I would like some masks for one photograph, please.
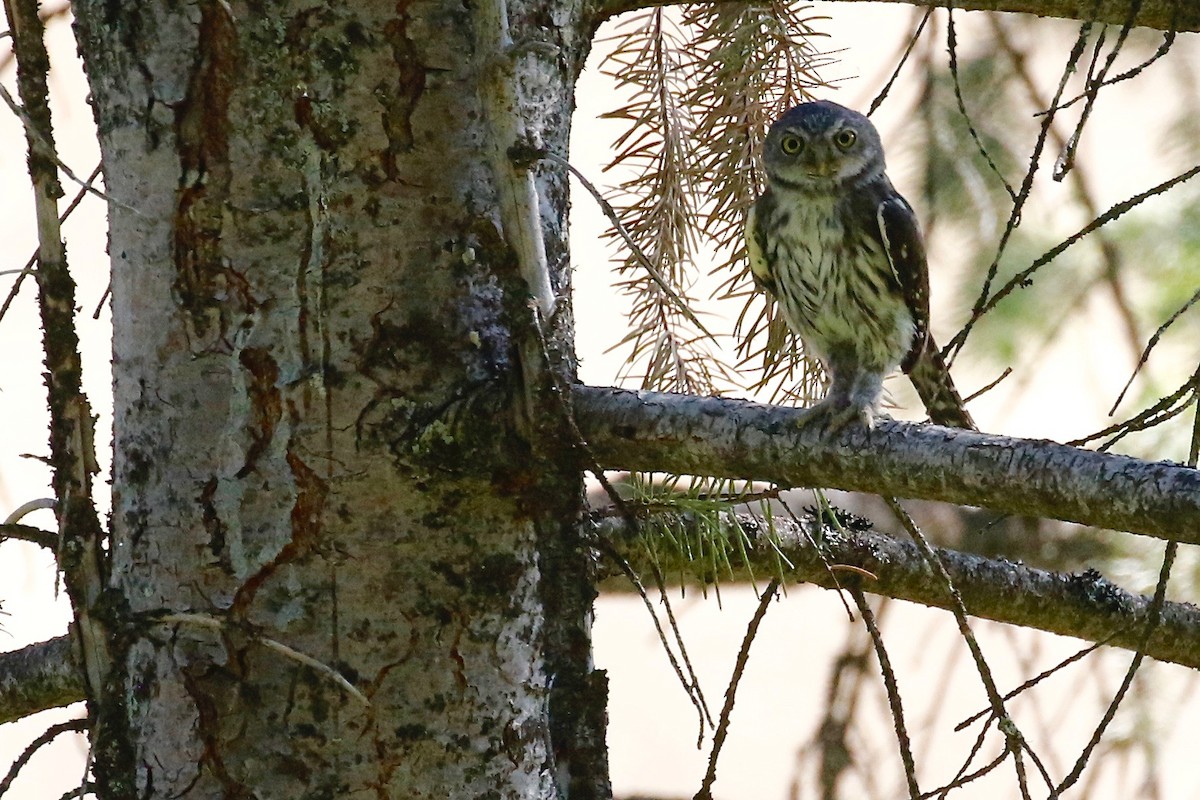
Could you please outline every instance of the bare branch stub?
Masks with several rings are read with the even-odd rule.
[[[61,636],[53,639],[16,650],[0,654],[0,725],[46,709],[62,707],[85,699],[82,675],[71,636]]]

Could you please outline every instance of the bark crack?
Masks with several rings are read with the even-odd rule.
[[[239,355],[240,362],[250,374],[251,378],[247,386],[247,393],[250,404],[250,418],[246,427],[246,433],[250,441],[243,465],[235,475],[239,479],[245,478],[255,470],[258,460],[268,448],[273,440],[277,425],[282,416],[283,408],[282,396],[278,386],[280,371],[277,362],[265,348],[245,348]]]
[[[289,447],[286,458],[296,485],[296,496],[290,515],[291,537],[275,557],[261,567],[240,586],[235,594],[230,607],[231,619],[244,620],[251,604],[262,585],[284,565],[297,560],[313,551],[321,535],[323,513],[329,485],[314,471]]]
[[[235,24],[226,5],[220,2],[201,2],[197,56],[185,98],[175,109],[175,124],[180,166],[180,179],[173,228],[173,256],[177,275],[173,286],[194,337],[210,346],[226,339],[234,315],[250,313],[254,307],[245,278],[227,267],[223,254],[222,235],[232,173],[229,162],[230,101],[237,80],[238,54]]]
[[[201,687],[201,680],[195,667],[182,667],[181,672],[185,689],[192,700],[197,714],[197,731],[201,740],[203,749],[200,761],[221,785],[225,800],[253,800],[257,795],[245,784],[231,775],[222,755],[220,737],[220,716],[214,698]]]
[[[385,25],[384,34],[390,46],[396,67],[396,80],[389,85],[381,84],[375,92],[383,107],[383,126],[389,144],[382,156],[384,172],[391,181],[399,177],[398,159],[414,149],[415,141],[411,119],[425,90],[427,69],[420,59],[417,47],[409,33],[410,18],[408,10],[413,0],[399,0],[396,4],[396,16]]]

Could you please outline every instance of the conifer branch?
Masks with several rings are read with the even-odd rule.
[[[797,424],[805,411],[735,400],[579,386],[573,390],[574,413],[592,454],[603,468],[727,477],[771,482],[781,487],[823,487],[971,505],[1022,516],[1045,517],[1200,545],[1200,470],[1169,462],[1152,462],[1058,444],[884,420],[869,432],[861,428],[830,437]]]
[[[1020,564],[934,547],[971,616],[1032,628],[1136,651],[1143,643],[1153,598],[1125,591],[1092,569],[1077,573],[1055,573]],[[943,583],[932,576],[914,543],[873,531],[819,529],[811,519],[798,522],[775,517],[769,530],[763,520],[752,516],[724,514],[721,521],[730,528],[730,537],[741,536],[749,542],[744,559],[732,552],[733,572],[722,582],[746,581],[751,573],[770,573],[776,548],[793,564],[785,579],[837,589],[824,561],[872,575],[859,583],[864,592],[910,601],[935,608],[948,608],[950,600]],[[1164,602],[1159,621],[1143,651],[1158,660],[1200,669],[1200,609],[1188,603]],[[610,518],[600,524],[599,535],[627,557],[633,570],[647,569],[645,550],[624,519]],[[687,567],[666,562],[664,552],[655,554],[664,572],[688,574]],[[699,522],[695,514],[672,515],[671,524],[686,528]]]
[[[1098,23],[1122,25],[1129,15],[1130,5],[1129,0],[884,0],[893,3],[905,3],[916,6],[1024,13],[1047,17],[1081,20],[1093,20]],[[1134,26],[1151,28],[1163,31],[1192,32],[1200,31],[1200,5],[1182,0],[1144,0],[1134,20]],[[615,15],[638,9],[676,4],[677,0],[600,0],[595,9],[596,24]],[[849,3],[857,0],[842,0]]]

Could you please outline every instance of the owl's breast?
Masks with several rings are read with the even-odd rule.
[[[778,301],[786,321],[815,355],[827,362],[832,352],[848,353],[864,367],[888,371],[897,366],[912,342],[913,319],[891,276],[891,267],[881,244],[866,226],[877,224],[875,220],[854,220],[835,202],[815,202],[776,207],[770,225],[765,229],[764,254],[771,267]]]

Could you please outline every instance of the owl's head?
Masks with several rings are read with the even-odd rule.
[[[866,116],[829,101],[817,101],[802,104],[788,110],[771,126],[764,144],[763,160],[770,183],[780,187],[808,191],[830,190],[847,184],[857,185],[881,176],[886,168],[880,135]]]

